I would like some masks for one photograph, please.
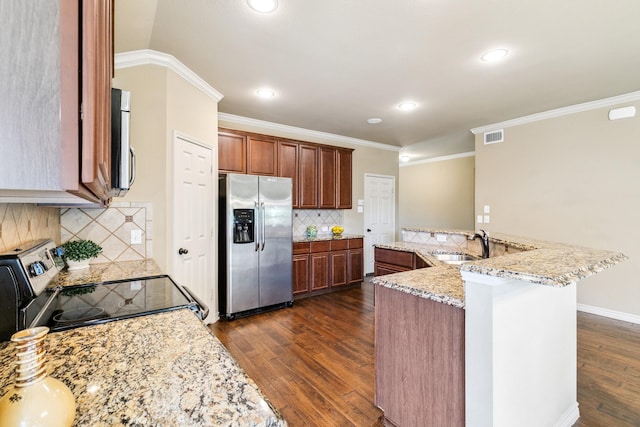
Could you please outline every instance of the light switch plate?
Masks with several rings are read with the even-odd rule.
[[[490,212],[490,206],[488,205],[484,205],[483,210],[484,214],[489,214]]]
[[[477,218],[477,223],[481,224],[482,222],[483,224],[483,217],[482,215],[478,215]]]
[[[364,206],[364,200],[362,199],[358,199],[357,204],[359,206]]]
[[[137,229],[133,229],[132,231],[131,229],[131,244],[141,244],[142,242],[142,230]]]
[[[363,211],[363,206],[357,206],[357,212],[359,213],[363,213],[364,209]]]
[[[484,215],[484,219],[483,217],[484,223],[490,223],[490,216],[488,215]]]

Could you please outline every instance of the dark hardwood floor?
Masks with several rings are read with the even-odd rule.
[[[293,307],[229,322],[221,321],[211,325],[211,329],[292,427],[303,426],[381,426],[381,411],[374,406],[374,328],[373,286],[365,282],[361,289],[353,289],[296,301]],[[578,395],[581,417],[574,427],[611,427],[640,426],[640,326],[589,314],[578,312]]]

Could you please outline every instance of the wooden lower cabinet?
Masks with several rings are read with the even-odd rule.
[[[309,292],[309,282],[308,280],[310,267],[309,264],[309,255],[293,255],[293,263],[292,267],[293,273],[293,295],[304,294]]]
[[[382,248],[375,248],[374,255],[374,275],[378,276],[412,270],[415,269],[428,267],[428,264],[413,252],[409,252]]]
[[[433,301],[381,286],[375,286],[375,405],[384,411],[385,425],[408,426],[465,426],[465,314],[464,309]]]
[[[305,242],[297,242],[293,244],[293,291],[294,297],[303,297],[359,285],[364,280],[363,267],[363,252],[362,248],[363,238],[355,238],[347,239]]]

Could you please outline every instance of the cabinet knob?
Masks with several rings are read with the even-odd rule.
[[[369,232],[373,231],[369,228],[368,227],[366,231]]]
[[[188,249],[182,248],[181,247],[178,251],[178,253],[179,255],[188,254]]]

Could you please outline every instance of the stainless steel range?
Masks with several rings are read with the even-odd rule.
[[[202,320],[208,315],[208,308],[185,287],[177,284],[167,275],[150,276],[124,280],[59,287],[48,287],[64,267],[61,250],[50,240],[40,240],[23,244],[19,247],[0,256],[0,341],[8,340],[12,334],[21,329],[37,326],[47,326],[53,331],[62,330],[166,311],[187,308],[193,310]]]

